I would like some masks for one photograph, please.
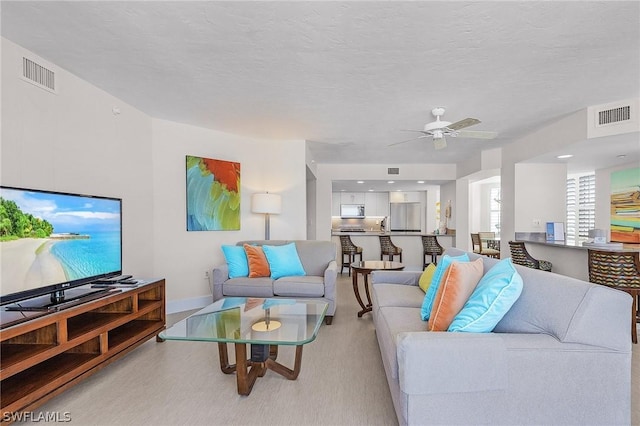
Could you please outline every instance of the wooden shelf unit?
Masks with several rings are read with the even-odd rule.
[[[31,410],[104,367],[154,336],[164,329],[166,320],[165,305],[165,279],[151,281],[137,287],[117,289],[100,298],[23,322],[0,330],[0,419],[4,419],[4,414]]]

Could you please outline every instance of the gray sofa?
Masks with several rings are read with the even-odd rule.
[[[300,259],[306,274],[305,276],[282,277],[275,280],[270,277],[263,277],[253,278],[243,277],[230,279],[227,265],[223,264],[213,268],[213,301],[219,300],[224,297],[289,298],[300,299],[321,299],[329,304],[325,319],[326,324],[331,324],[336,308],[337,248],[336,244],[330,241],[302,240],[253,240],[249,241],[241,241],[235,244],[240,246],[244,244],[259,245],[282,245],[294,242]]]
[[[383,362],[399,424],[513,424],[630,424],[631,345],[629,316],[631,297],[625,293],[571,278],[515,265],[524,282],[522,294],[492,333],[427,332],[427,323],[421,320],[420,310],[424,294],[417,285],[420,272],[378,271],[372,273],[372,314]],[[482,256],[485,273],[497,260]],[[465,253],[456,249],[447,249],[446,254],[456,256]],[[474,260],[480,256],[468,253],[469,259]]]

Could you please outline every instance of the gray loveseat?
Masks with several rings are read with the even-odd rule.
[[[420,310],[424,294],[417,285],[420,272],[403,272],[378,271],[372,273],[372,314],[383,362],[399,424],[519,424],[630,424],[631,345],[629,316],[631,297],[626,293],[563,276],[515,265],[524,282],[522,294],[492,333],[427,332],[427,323],[421,320]],[[482,256],[485,273],[497,260]],[[465,252],[450,248],[446,253],[455,257]],[[478,256],[468,253],[470,260],[476,260]]]
[[[337,248],[334,242],[328,241],[304,240],[254,240],[250,241],[240,241],[236,245],[241,246],[246,243],[252,245],[282,245],[295,242],[297,252],[306,274],[302,276],[281,277],[275,280],[270,277],[258,277],[254,278],[242,277],[230,279],[227,264],[219,265],[213,269],[213,301],[219,300],[224,297],[290,298],[299,299],[321,299],[329,304],[325,319],[326,324],[331,324],[336,308]]]

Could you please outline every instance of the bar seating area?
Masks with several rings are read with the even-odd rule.
[[[423,264],[423,268],[426,268],[428,264],[427,260],[427,256],[431,256],[431,263],[437,265],[437,255],[443,255],[444,249],[439,243],[436,236],[430,235],[422,235],[423,252],[423,256],[424,260]]]
[[[479,233],[470,233],[471,237],[473,250],[474,253],[498,259],[500,258],[500,251],[493,248],[483,247],[482,240]]]
[[[340,273],[342,274],[345,265],[348,269],[349,276],[351,276],[351,264],[356,261],[356,257],[359,256],[361,262],[362,261],[363,248],[354,244],[349,235],[341,235],[340,238],[342,256],[341,269]]]
[[[552,262],[546,260],[542,260],[536,259],[527,252],[524,242],[509,241],[509,245],[511,254],[512,262],[515,264],[517,264],[531,268],[550,272],[552,269]]]
[[[637,344],[637,328],[636,323],[640,322],[640,313],[638,310],[640,294],[640,256],[639,252],[631,252],[596,250],[588,249],[589,282],[603,285],[626,292],[633,297],[631,317],[631,326],[632,342]]]
[[[384,260],[384,255],[388,256],[388,261],[394,261],[395,256],[399,256],[399,262],[403,263],[402,262],[402,248],[395,245],[392,241],[390,236],[386,235],[380,235],[379,237],[380,243],[380,247],[381,251],[380,260]]]

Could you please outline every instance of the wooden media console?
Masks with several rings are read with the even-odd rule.
[[[151,280],[134,288],[115,288],[100,298],[83,302],[63,310],[43,313],[24,313],[35,318],[0,329],[0,421],[4,421],[13,413],[32,410],[132,350],[165,329],[165,279]],[[3,320],[16,312],[2,312]]]

